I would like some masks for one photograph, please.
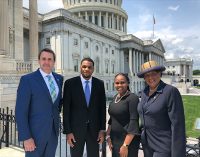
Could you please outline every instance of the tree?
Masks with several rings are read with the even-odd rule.
[[[200,70],[193,70],[193,75],[200,75]]]

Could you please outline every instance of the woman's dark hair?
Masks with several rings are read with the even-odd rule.
[[[115,75],[114,79],[116,79],[116,77],[120,75],[124,77],[125,77],[126,80],[128,84],[127,90],[130,91],[129,84],[130,84],[130,80],[128,76],[128,74],[124,73],[119,73]]]

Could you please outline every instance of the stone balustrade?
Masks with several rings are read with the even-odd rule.
[[[20,73],[22,73],[31,72],[32,70],[32,64],[29,62],[16,62],[16,71]]]

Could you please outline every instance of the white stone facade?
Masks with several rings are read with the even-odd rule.
[[[166,75],[170,75],[175,76],[176,83],[177,82],[192,82],[192,77],[193,73],[192,75],[193,69],[193,60],[191,59],[182,58],[179,58],[175,59],[167,59],[164,64],[166,68],[165,73]]]
[[[65,0],[65,9],[59,9],[43,15],[39,14],[35,17],[39,21],[34,23],[39,27],[29,28],[29,10],[22,8],[22,0],[14,1],[15,0],[10,0],[11,3],[7,3],[9,9],[9,13],[1,12],[1,15],[9,14],[10,19],[17,21],[12,25],[13,31],[13,39],[11,44],[9,41],[10,49],[6,49],[4,45],[0,45],[0,49],[4,50],[0,56],[0,107],[11,106],[15,105],[16,91],[20,76],[35,70],[39,67],[36,60],[36,53],[31,51],[29,33],[30,29],[38,30],[38,39],[34,36],[34,40],[38,40],[38,48],[40,50],[46,47],[50,48],[56,52],[56,62],[55,71],[63,75],[65,79],[76,76],[80,74],[79,68],[81,59],[88,56],[94,60],[95,64],[95,70],[94,75],[99,78],[104,80],[107,96],[111,96],[115,93],[114,84],[114,77],[117,73],[122,72],[127,73],[131,79],[130,88],[133,92],[137,93],[144,88],[144,80],[137,77],[136,74],[140,69],[140,65],[146,61],[153,59],[162,65],[164,60],[164,48],[160,39],[154,42],[149,40],[144,41],[130,34],[126,35],[126,26],[125,24],[121,30],[122,25],[111,28],[106,28],[102,25],[96,24],[82,18],[76,16],[77,12],[71,12],[67,7],[79,10],[78,4],[66,6],[67,2],[71,2]],[[97,2],[94,0],[80,0],[81,5],[90,6],[91,4],[97,7],[99,10],[98,14],[105,12],[104,7],[99,7],[100,5],[104,5],[108,7],[115,8],[115,11],[111,10],[109,11],[109,15],[114,15],[112,20],[115,19],[117,26],[120,22],[116,20],[116,15],[123,16],[126,22],[128,17],[121,7],[122,0],[97,0]],[[13,12],[16,8],[18,11],[17,17],[13,17]],[[6,29],[4,25],[0,25],[0,29]],[[6,79],[11,76],[12,80]],[[5,35],[3,40],[7,40]],[[30,14],[33,14],[32,10]],[[80,2],[76,0],[75,2]],[[89,11],[87,13],[89,16]]]
[[[71,12],[78,17],[86,20],[90,22],[106,29],[108,29],[114,32],[115,33],[126,34],[127,30],[127,21],[128,17],[126,11],[121,8],[122,4],[122,0],[74,0],[76,1],[68,0],[63,0],[64,8]]]

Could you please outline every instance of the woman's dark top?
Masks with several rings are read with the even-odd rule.
[[[119,152],[120,148],[123,144],[126,136],[127,134],[131,134],[135,135],[133,139],[128,148],[128,157],[137,157],[138,155],[138,151],[140,139],[139,134],[139,116],[137,110],[138,103],[139,101],[138,97],[134,94],[130,92],[129,92],[117,103],[115,103],[116,95],[110,105],[108,111],[110,115],[110,120],[109,118],[108,124],[111,125],[111,132],[110,134],[113,146],[112,155],[112,157],[119,157]]]

